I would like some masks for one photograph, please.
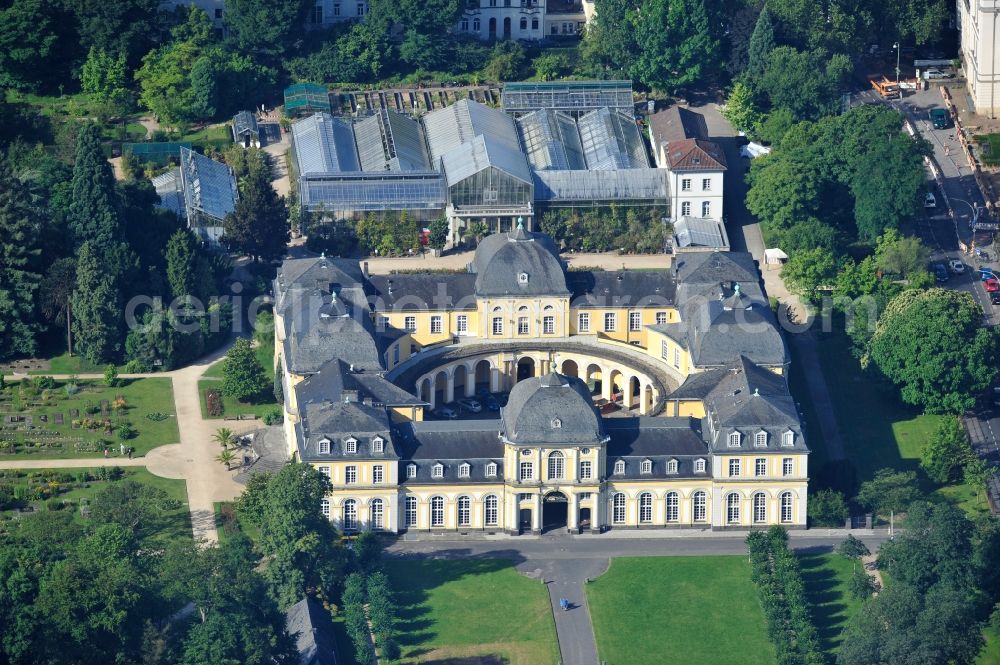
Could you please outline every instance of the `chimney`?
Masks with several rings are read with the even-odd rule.
[[[388,290],[388,294],[392,296],[393,290],[393,281],[394,280],[390,279],[387,282]]]
[[[369,263],[368,261],[364,261],[362,265],[363,272],[363,276],[366,278],[370,277],[369,276]]]
[[[367,407],[372,407],[373,405],[373,399],[367,396],[363,398],[362,403]]]
[[[342,390],[342,398],[344,403],[358,403],[358,390]]]

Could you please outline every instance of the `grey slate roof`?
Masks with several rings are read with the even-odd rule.
[[[553,372],[545,376],[528,378],[517,383],[511,391],[507,405],[501,409],[502,431],[505,440],[515,444],[595,444],[604,440],[605,436],[601,418],[594,406],[589,391],[580,378],[563,376]]]
[[[399,477],[402,484],[445,483],[464,482],[499,482],[503,480],[503,465],[504,445],[498,437],[500,420],[471,420],[467,421],[427,421],[402,423],[398,426],[396,438],[401,447],[403,458],[400,463]],[[458,470],[462,463],[470,464],[470,476],[460,478]],[[497,464],[497,476],[491,477],[486,476],[486,467],[490,462]],[[417,473],[416,478],[407,478],[407,468],[408,464],[416,464]],[[433,467],[439,463],[443,466],[442,478],[433,478]]]
[[[574,307],[642,306],[673,306],[675,297],[676,283],[672,273],[667,269],[660,271],[567,271],[567,283],[572,293],[570,304]]]
[[[455,310],[472,310],[476,309],[475,290],[476,275],[469,273],[426,273],[416,274],[374,275],[370,276],[370,285],[373,292],[373,309],[377,312],[400,311],[440,310],[448,308]]]
[[[517,230],[508,234],[496,234],[485,237],[477,249],[471,268],[476,275],[475,288],[476,296],[564,296],[569,295],[563,265],[550,238],[546,235],[526,232],[519,226]],[[528,275],[527,283],[521,283],[519,276],[522,272]]]
[[[674,266],[679,284],[717,284],[724,281],[751,282],[757,282],[761,279],[755,263],[751,254],[744,252],[712,252],[684,254],[677,257]]]
[[[357,393],[357,399],[363,403],[366,398],[371,399],[374,403],[387,406],[403,406],[424,405],[423,401],[385,379],[380,372],[350,370],[349,363],[341,359],[333,359],[320,367],[318,371],[297,384],[295,388],[299,403],[318,403],[325,400],[340,401],[345,390]]]
[[[314,598],[307,596],[286,610],[286,629],[295,640],[299,655],[299,665],[337,665],[335,646],[336,642],[330,613]]]
[[[393,442],[389,418],[384,408],[366,405],[359,402],[342,402],[322,401],[299,404],[300,422],[295,425],[298,431],[299,455],[303,461],[321,462],[327,460],[362,459],[398,459],[399,455]],[[374,451],[372,441],[380,437],[384,443],[384,451],[380,453]],[[356,439],[356,453],[347,452],[347,439]],[[325,440],[330,442],[329,453],[320,453],[320,443]]]
[[[701,424],[698,420],[689,418],[610,418],[604,421],[610,439],[606,451],[606,476],[612,480],[662,480],[666,478],[708,478],[711,474],[710,452],[701,435]],[[625,461],[625,472],[621,474],[614,473],[615,463],[619,460]],[[705,460],[705,471],[696,473],[694,467],[696,459]],[[642,462],[648,460],[652,463],[651,473],[642,473]],[[668,463],[672,460],[677,461],[677,472],[668,474]]]
[[[716,387],[729,370],[725,368],[716,368],[690,374],[678,388],[668,396],[668,400],[695,400],[704,400]]]
[[[722,301],[708,301],[692,307],[685,308],[683,322],[649,326],[653,330],[665,334],[690,352],[694,363],[698,367],[718,367],[733,364],[741,354],[761,365],[778,366],[788,364],[787,348],[770,310],[758,304],[746,309],[724,309]]]

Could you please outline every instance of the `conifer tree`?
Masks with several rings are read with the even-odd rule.
[[[251,167],[248,174],[240,183],[239,199],[234,210],[224,220],[224,239],[253,258],[270,259],[284,255],[289,234],[288,213],[284,198],[278,196],[271,184],[269,171],[262,161]]]
[[[70,226],[76,246],[88,241],[95,243],[94,249],[105,249],[121,237],[119,204],[112,170],[102,149],[99,130],[97,124],[86,124],[77,137],[73,179],[73,195],[70,207]]]
[[[5,160],[0,159],[0,359],[18,355],[32,355],[36,349],[36,335],[40,328],[35,306],[35,297],[41,277],[34,264],[39,252],[36,246],[39,225],[26,188],[10,169]]]
[[[72,298],[73,322],[73,331],[76,347],[83,356],[94,363],[112,362],[118,359],[121,351],[121,329],[123,317],[118,280],[105,263],[105,256],[94,243],[87,241],[80,248],[77,267],[77,286]]]
[[[765,6],[759,16],[749,43],[747,67],[745,71],[746,75],[752,80],[756,79],[763,75],[769,55],[775,47],[774,25],[770,10]]]

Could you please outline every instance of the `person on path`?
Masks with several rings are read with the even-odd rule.
[[[109,453],[108,448],[104,448],[104,458],[107,459]]]
[[[128,459],[132,460],[133,450],[135,450],[131,447],[129,447],[127,452],[128,456]]]

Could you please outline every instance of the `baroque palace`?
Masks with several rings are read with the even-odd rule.
[[[321,510],[343,530],[537,533],[553,529],[596,532],[622,528],[748,528],[773,524],[804,528],[807,516],[808,455],[798,411],[787,385],[788,352],[762,289],[756,265],[749,254],[713,251],[678,253],[667,271],[567,271],[550,237],[518,229],[485,238],[466,272],[369,275],[354,261],[322,257],[285,261],[275,278],[275,344],[284,391],[285,431],[291,457],[315,465],[333,484]],[[434,407],[474,395],[482,398],[483,412],[434,419]]]

